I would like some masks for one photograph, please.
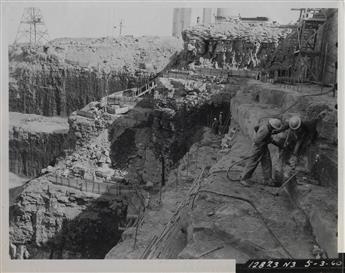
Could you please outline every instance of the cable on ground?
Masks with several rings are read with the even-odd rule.
[[[290,253],[282,243],[277,237],[268,225],[268,224],[262,214],[257,208],[253,202],[248,199],[241,197],[227,194],[215,191],[205,189],[201,189],[197,192],[200,193],[202,192],[214,194],[221,196],[230,198],[243,201],[249,204],[250,204],[251,207],[253,207],[257,214],[258,214],[264,225],[270,234],[277,244],[279,244],[284,251],[289,257],[293,259],[293,257]]]

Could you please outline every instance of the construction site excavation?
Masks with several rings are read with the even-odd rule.
[[[287,25],[259,14],[255,17],[236,15],[229,9],[202,9],[202,14],[195,19],[193,8],[171,8],[173,32],[171,36],[130,35],[130,23],[124,19],[115,27],[116,35],[96,38],[49,38],[44,13],[37,7],[24,9],[15,42],[9,46],[9,254],[12,259],[236,259],[236,263],[244,263],[251,259],[312,259],[337,258],[338,172],[338,119],[337,86],[338,9],[286,9],[297,18]],[[30,35],[23,35],[25,26],[30,28]]]

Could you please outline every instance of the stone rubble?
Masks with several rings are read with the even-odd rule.
[[[239,69],[265,67],[265,65],[271,61],[271,56],[278,45],[279,41],[283,40],[289,33],[290,29],[279,28],[274,24],[268,23],[261,25],[251,26],[235,18],[231,18],[225,23],[219,23],[208,26],[200,25],[193,26],[188,28],[181,33],[184,41],[184,47],[186,54],[186,58],[188,62],[194,62],[202,67],[219,68],[217,67]]]

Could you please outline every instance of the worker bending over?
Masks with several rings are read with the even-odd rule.
[[[272,179],[272,163],[269,149],[268,148],[268,144],[271,143],[276,145],[272,138],[272,134],[282,129],[282,123],[280,119],[271,118],[267,122],[263,124],[258,128],[256,133],[254,137],[254,140],[251,157],[249,158],[241,179],[240,183],[245,186],[249,186],[247,181],[253,174],[260,161],[263,171],[264,179],[268,185],[272,186],[276,185]]]
[[[284,130],[284,127],[288,128],[289,130],[284,138],[284,143],[282,148],[280,151],[280,174],[284,181],[294,174],[296,167],[298,163],[298,158],[301,153],[305,153],[308,146],[315,140],[317,136],[317,132],[316,127],[318,120],[322,117],[319,114],[317,118],[307,121],[302,121],[299,116],[294,116],[289,119],[286,125],[283,126],[282,130]]]

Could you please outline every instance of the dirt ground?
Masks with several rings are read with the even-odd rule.
[[[56,132],[59,133],[68,132],[69,127],[67,118],[59,117],[48,117],[39,115],[31,114],[26,114],[15,112],[10,112],[9,117],[9,123],[11,128],[17,128],[26,132],[39,133],[52,133]]]
[[[122,236],[122,241],[117,245],[106,255],[106,259],[139,259],[154,236],[159,236],[170,219],[177,209],[179,205],[186,197],[186,195],[195,177],[199,175],[201,171],[204,167],[213,165],[216,161],[218,151],[220,147],[220,137],[213,134],[209,128],[205,128],[201,141],[192,145],[189,151],[180,161],[177,168],[171,171],[168,178],[168,183],[163,189],[160,203],[160,198],[158,193],[152,195],[141,225],[138,230],[135,249],[134,247],[135,227],[131,228],[125,231]],[[179,178],[179,183],[176,182]]]
[[[22,186],[25,182],[29,180],[30,179],[22,176],[20,176],[11,172],[9,172],[9,187],[10,189],[13,188],[20,186]]]
[[[317,244],[305,214],[302,210],[290,202],[288,195],[282,190],[278,196],[274,195],[277,189],[265,185],[259,165],[251,180],[252,185],[247,188],[238,183],[239,176],[243,170],[245,163],[232,168],[228,176],[236,181],[229,180],[226,174],[229,167],[236,161],[240,160],[249,154],[251,143],[248,138],[239,133],[229,153],[225,154],[210,170],[210,175],[203,183],[202,189],[244,198],[251,201],[256,207],[257,211],[247,202],[201,191],[200,196],[196,203],[196,207],[193,213],[194,240],[190,242],[179,256],[183,258],[193,258],[210,249],[220,246],[223,248],[210,254],[204,258],[234,258],[239,262],[245,262],[249,257],[268,258],[282,258],[291,256],[295,258],[312,257],[313,246]],[[310,195],[319,196],[329,206],[336,207],[336,202],[325,197],[331,192],[322,193],[322,188],[306,184],[299,181],[298,191]],[[270,228],[280,243],[271,235]],[[305,195],[302,199],[307,200]]]

